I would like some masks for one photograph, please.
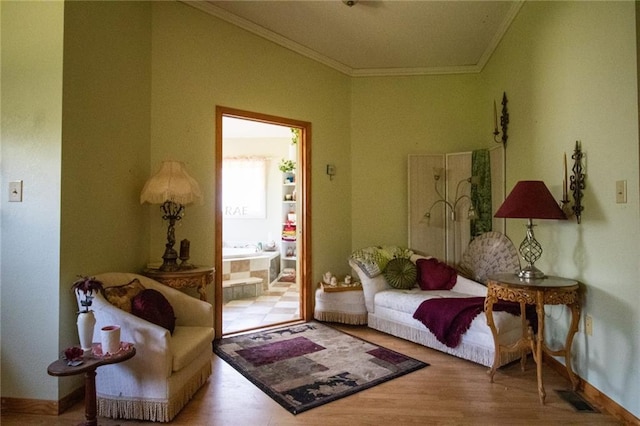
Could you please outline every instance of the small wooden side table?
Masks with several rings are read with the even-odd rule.
[[[97,417],[96,384],[95,386],[96,369],[100,366],[119,363],[127,360],[133,357],[136,353],[136,349],[132,343],[121,342],[121,350],[112,355],[100,356],[95,354],[101,354],[101,343],[93,343],[92,352],[83,356],[83,363],[77,366],[68,366],[66,360],[62,359],[55,361],[49,365],[47,371],[49,375],[56,376],[69,376],[85,373],[85,421],[84,426],[95,426],[98,424]]]
[[[198,292],[200,296],[200,300],[207,301],[206,292],[206,286],[213,283],[214,279],[214,267],[200,266],[195,268],[168,272],[150,268],[144,270],[142,274],[170,287],[178,289],[185,288],[197,288]]]
[[[543,384],[542,375],[542,352],[555,356],[564,356],[566,368],[574,390],[578,388],[578,380],[571,367],[571,349],[574,336],[578,329],[578,324],[580,315],[579,286],[576,280],[550,276],[540,279],[522,279],[512,272],[488,276],[488,288],[484,308],[488,323],[493,335],[495,346],[495,354],[494,363],[489,373],[492,382],[496,369],[499,364],[501,350],[512,352],[530,346],[537,368],[537,379],[540,402],[544,404],[546,395]],[[504,346],[499,343],[493,316],[493,304],[499,300],[515,302],[520,304],[523,332],[522,338],[511,346]],[[566,305],[571,309],[572,317],[564,347],[553,351],[545,345],[544,338],[544,323],[545,315],[544,304],[553,305]],[[534,338],[532,330],[528,326],[525,315],[525,304],[535,305],[538,323],[537,337]],[[524,369],[524,355],[521,363]]]

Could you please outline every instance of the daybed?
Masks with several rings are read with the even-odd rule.
[[[490,367],[494,361],[495,347],[492,335],[483,310],[473,319],[467,331],[463,333],[457,346],[450,347],[438,340],[432,332],[420,321],[414,318],[414,314],[424,300],[437,298],[456,298],[485,297],[487,289],[484,285],[458,274],[455,279],[455,285],[448,290],[422,290],[417,284],[408,289],[400,289],[392,287],[385,278],[384,267],[394,256],[406,256],[415,264],[420,259],[433,259],[428,256],[421,256],[397,247],[369,247],[355,251],[350,257],[349,263],[358,276],[362,284],[368,316],[368,326],[375,329],[464,359]],[[505,312],[493,312],[500,342],[504,344],[515,343],[522,335],[522,325],[520,316]],[[481,273],[494,272],[516,272],[520,266],[516,253],[515,259],[497,263],[502,271],[489,271],[485,268]],[[521,358],[520,352],[502,353],[500,366]],[[515,248],[509,247],[509,253],[515,253]],[[376,266],[375,257],[380,261]]]
[[[100,328],[109,325],[119,325],[121,329],[121,341],[135,343],[136,355],[126,362],[101,367],[96,377],[98,416],[164,422],[171,421],[206,381],[211,374],[212,342],[214,337],[213,322],[213,309],[211,305],[143,276],[130,273],[106,273],[95,276],[103,283],[104,291],[96,295],[91,306],[96,318],[93,342],[100,342]],[[144,319],[129,312],[133,300],[144,291],[158,291],[170,305],[173,312],[169,328],[174,328],[173,332],[163,326],[163,322],[153,323]],[[157,306],[150,306],[148,315],[158,312]]]

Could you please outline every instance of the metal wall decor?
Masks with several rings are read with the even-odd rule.
[[[572,174],[570,177],[570,188],[572,192],[574,203],[572,207],[573,213],[576,217],[578,225],[581,223],[581,215],[584,208],[582,204],[583,192],[586,186],[585,181],[585,175],[583,172],[582,161],[583,155],[581,147],[581,141],[576,141],[574,152],[571,158],[575,161],[572,168]]]
[[[509,114],[507,109],[507,105],[508,101],[506,96],[506,92],[503,92],[501,116],[500,117],[500,123],[501,131],[498,130],[498,125],[496,104],[494,100],[494,131],[493,133],[495,142],[498,143],[506,144],[508,138],[507,134],[507,130],[509,122]],[[498,137],[501,133],[502,135],[500,139]]]

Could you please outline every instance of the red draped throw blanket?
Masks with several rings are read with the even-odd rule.
[[[484,310],[484,297],[471,297],[467,298],[435,298],[423,301],[412,317],[419,320],[432,332],[439,341],[452,349],[458,345],[462,336],[469,328],[475,317]],[[493,311],[505,311],[514,315],[520,315],[520,305],[513,302],[499,301],[493,304]],[[527,306],[526,315],[535,332],[537,323],[534,306]]]

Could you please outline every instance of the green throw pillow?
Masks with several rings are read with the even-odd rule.
[[[393,287],[399,289],[410,289],[415,286],[417,277],[417,269],[415,264],[408,258],[394,258],[388,262],[383,274],[388,283]]]

